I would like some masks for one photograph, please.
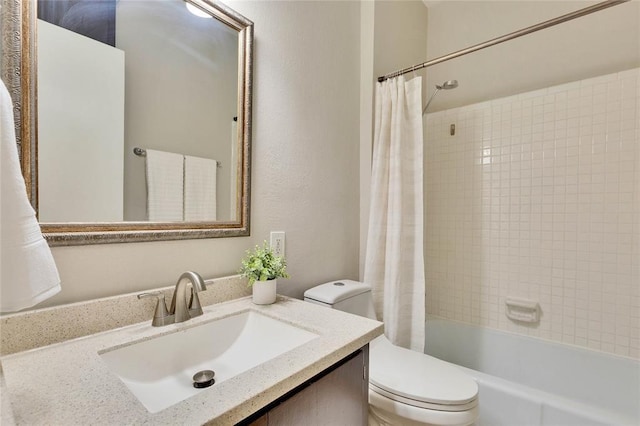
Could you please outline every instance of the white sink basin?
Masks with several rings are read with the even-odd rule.
[[[151,413],[155,413],[205,390],[194,388],[192,378],[195,373],[202,370],[213,370],[215,374],[215,387],[221,382],[289,351],[319,336],[318,335],[281,321],[252,311],[247,311],[209,322],[116,349],[103,351],[99,354],[109,367]]]

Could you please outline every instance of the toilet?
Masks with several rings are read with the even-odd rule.
[[[473,424],[478,418],[478,387],[475,381],[454,365],[422,353],[395,346],[383,335],[370,342],[369,385],[369,425],[400,425],[404,426],[423,425],[464,426]],[[350,280],[341,280],[320,285],[307,290],[304,294],[305,301],[375,319],[370,285]]]

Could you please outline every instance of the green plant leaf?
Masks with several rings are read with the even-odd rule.
[[[262,247],[256,245],[253,251],[247,249],[245,258],[241,262],[241,267],[238,272],[243,276],[248,278],[249,285],[253,285],[254,281],[265,281],[280,278],[289,278],[286,268],[286,261],[284,257],[280,256],[275,256],[272,249],[268,245],[265,240]]]

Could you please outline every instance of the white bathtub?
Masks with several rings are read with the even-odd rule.
[[[436,318],[429,318],[427,322],[426,341],[426,350],[428,354],[460,366],[478,382],[480,399],[480,416],[478,426],[511,426],[546,425],[561,426],[620,425],[640,426],[640,361],[575,347]]]

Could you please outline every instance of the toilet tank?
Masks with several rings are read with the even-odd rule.
[[[376,319],[371,293],[371,287],[367,284],[351,280],[338,280],[316,286],[305,291],[304,296],[305,301],[317,304],[358,315],[372,319]]]

